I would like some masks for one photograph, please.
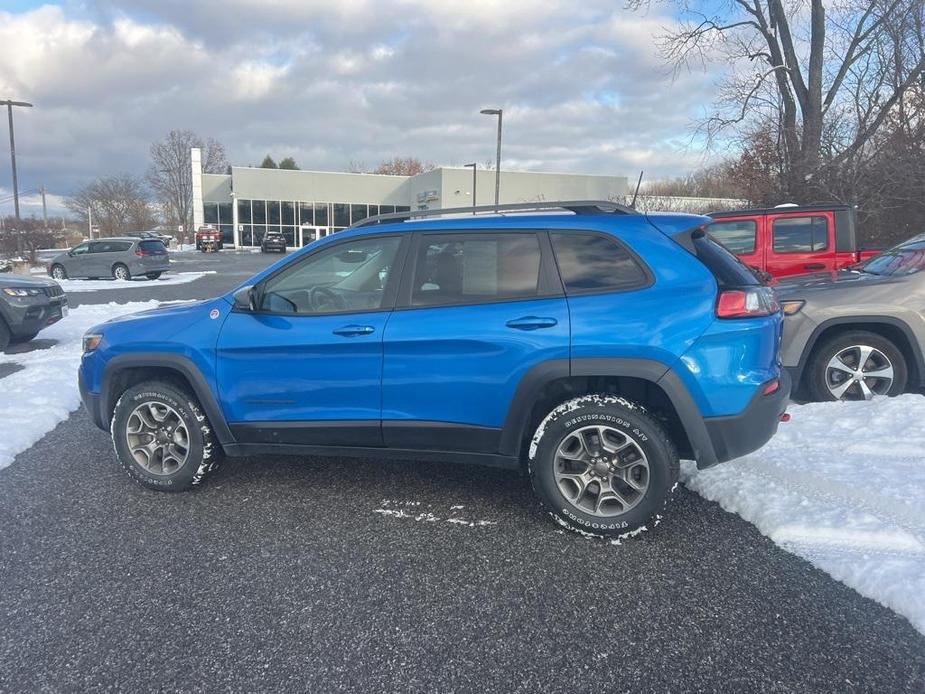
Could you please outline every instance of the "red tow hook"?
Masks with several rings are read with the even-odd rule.
[[[791,416],[789,413],[785,412],[780,415],[780,422],[781,422],[785,423],[790,421],[791,420]]]

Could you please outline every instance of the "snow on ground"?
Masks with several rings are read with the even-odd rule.
[[[113,303],[81,306],[71,310],[68,316],[40,333],[38,340],[57,340],[57,344],[45,349],[38,349],[22,354],[7,354],[0,352],[0,366],[6,363],[15,364],[25,368],[0,379],[0,469],[9,465],[17,454],[27,449],[81,405],[77,383],[77,371],[82,351],[81,338],[90,327],[116,316],[157,307],[158,301],[147,301],[122,304]]]
[[[792,421],[781,424],[778,435],[762,449],[746,457],[702,471],[686,461],[682,467],[682,479],[688,487],[756,525],[761,532],[783,548],[798,555],[864,595],[907,617],[918,630],[925,634],[925,397],[911,394],[893,398],[877,398],[869,402],[819,403],[791,407]]]
[[[215,274],[217,271],[203,271],[199,272],[183,272],[166,274],[155,280],[140,279],[124,280],[107,279],[103,280],[82,280],[78,279],[56,280],[66,292],[81,293],[94,292],[102,290],[117,290],[141,288],[152,289],[170,285],[176,285],[190,283],[208,274]]]

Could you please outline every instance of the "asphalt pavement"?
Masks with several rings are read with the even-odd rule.
[[[858,594],[762,537],[753,526],[682,488],[662,523],[618,546],[564,532],[539,510],[524,476],[491,469],[401,461],[260,457],[229,460],[197,490],[183,494],[152,493],[131,482],[116,463],[108,437],[77,411],[0,474],[0,692],[41,691],[681,692],[921,692],[925,687],[925,639],[901,617]],[[226,290],[269,261],[266,257],[223,253],[214,257],[183,254],[183,269],[228,269],[192,283],[155,289],[157,296],[124,296],[116,300],[200,298]],[[114,300],[108,291],[76,296],[74,304]]]

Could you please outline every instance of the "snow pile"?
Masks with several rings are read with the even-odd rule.
[[[154,301],[121,304],[114,303],[82,306],[71,310],[70,315],[40,333],[37,340],[54,339],[58,343],[47,349],[38,349],[22,354],[0,354],[0,366],[8,362],[25,368],[0,379],[0,469],[8,466],[16,455],[28,448],[81,405],[77,383],[77,372],[82,351],[81,338],[90,327],[116,316],[157,307],[158,303]]]
[[[183,272],[166,274],[155,280],[149,280],[143,277],[139,279],[123,280],[108,279],[102,280],[82,280],[78,279],[56,280],[66,292],[81,293],[93,292],[103,290],[117,290],[141,288],[153,289],[171,285],[185,284],[195,281],[208,274],[215,274],[217,271],[204,271],[200,272]]]
[[[925,633],[925,418],[925,397],[910,394],[894,398],[877,398],[869,402],[819,403],[791,407],[792,421],[781,425],[777,436],[762,449],[746,457],[702,471],[686,461],[682,466],[682,479],[689,488],[755,524],[760,531],[782,547],[802,557],[865,596],[875,600],[908,618],[919,631]]]

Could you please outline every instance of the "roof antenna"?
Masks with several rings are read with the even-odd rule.
[[[640,188],[642,179],[643,178],[644,170],[641,170],[638,178],[636,187],[633,196],[631,204],[630,202],[630,207],[635,208],[635,205]]]

